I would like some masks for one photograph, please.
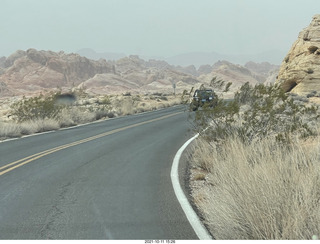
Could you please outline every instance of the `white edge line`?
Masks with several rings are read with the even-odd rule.
[[[209,234],[207,230],[201,222],[198,216],[193,209],[187,198],[184,193],[181,187],[179,180],[178,168],[180,159],[183,152],[190,143],[200,135],[196,134],[195,136],[190,139],[186,142],[184,144],[177,152],[174,158],[171,170],[171,179],[175,194],[187,218],[193,229],[197,235],[200,240],[212,240],[212,238],[210,234]]]

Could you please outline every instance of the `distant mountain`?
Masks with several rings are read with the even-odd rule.
[[[169,57],[142,56],[139,56],[145,60],[153,59],[166,61],[169,65],[180,66],[184,67],[194,65],[195,67],[199,67],[206,64],[212,65],[217,62],[224,60],[233,63],[243,65],[250,61],[257,63],[266,62],[277,65],[280,65],[284,58],[286,54],[285,52],[276,50],[272,50],[256,54],[238,55],[233,55],[221,54],[217,52],[193,52],[185,53]],[[109,52],[99,53],[89,48],[85,48],[77,51],[79,55],[95,60],[99,60],[100,58],[112,61],[128,56],[123,53],[115,53]]]
[[[4,57],[0,58],[0,97],[32,94],[36,92],[49,91],[59,88],[63,90],[69,90],[75,88],[81,88],[92,94],[117,94],[129,91],[136,93],[145,93],[160,92],[171,93],[175,84],[177,93],[181,93],[185,90],[191,90],[192,87],[198,88],[202,84],[208,86],[213,77],[216,77],[233,83],[232,91],[236,91],[237,88],[246,82],[253,84],[268,82],[273,82],[277,74],[279,67],[266,62],[260,63],[249,62],[244,65],[234,64],[227,61],[219,61],[211,65],[210,64],[202,65],[197,69],[194,65],[184,66],[185,67],[170,65],[167,61],[153,59],[145,60],[136,55],[127,56],[116,60],[108,61],[104,59],[95,60],[72,53],[68,54],[63,52],[41,51],[33,49],[29,49],[25,51],[19,50],[6,58]]]
[[[220,60],[227,60],[225,55],[224,55],[214,52],[209,53],[205,52],[192,52],[188,53],[185,53],[166,58],[165,59],[168,63],[172,65],[187,66],[193,65],[197,67],[201,66],[202,65],[209,64],[211,65]]]
[[[95,94],[120,94],[127,91],[139,93],[160,92],[172,92],[173,84],[176,84],[176,91],[181,92],[187,87],[197,83],[198,81],[195,76],[176,70],[164,61],[151,60],[146,61],[135,55],[118,59],[117,61],[107,61],[104,59],[95,60],[84,57],[74,53],[69,54],[62,52],[58,52],[30,49],[25,51],[19,50],[6,58],[4,57],[0,59],[0,97],[34,94],[35,93],[51,91],[58,88],[65,91],[76,88],[85,89],[87,92]]]
[[[78,50],[76,53],[80,55],[88,58],[94,60],[104,59],[112,61],[113,60],[117,60],[122,58],[126,56],[126,54],[122,53],[107,52],[99,53],[93,50],[93,49],[88,48],[85,48]]]
[[[77,54],[67,54],[63,52],[41,51],[34,49],[28,49],[27,51],[19,50],[14,53],[4,60],[1,70],[0,77],[0,83],[2,87],[0,95],[5,95],[10,90],[10,94],[14,93],[19,94],[23,94],[35,92],[48,89],[53,89],[59,87],[74,87],[91,78],[97,74],[114,72],[114,68],[112,64],[102,60],[96,61],[88,59]]]
[[[212,65],[213,66],[208,65],[200,66],[198,70],[198,80],[205,84],[209,84],[213,77],[216,77],[225,81],[233,83],[230,88],[232,92],[236,91],[240,87],[247,82],[253,85],[264,83],[274,83],[279,70],[279,66],[271,64],[267,62],[260,63],[248,62],[244,66],[226,61],[219,61]]]
[[[186,66],[193,65],[197,67],[208,64],[212,65],[213,64],[219,61],[224,60],[234,63],[243,65],[248,62],[251,61],[259,63],[262,62],[267,62],[278,65],[280,64],[285,56],[285,52],[273,50],[256,54],[240,55],[228,55],[222,54],[215,52],[193,52],[181,54],[166,58],[165,59],[169,64],[174,65]]]

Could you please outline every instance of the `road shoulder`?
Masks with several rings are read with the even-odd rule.
[[[191,144],[197,136],[190,139],[178,150],[173,162],[171,173],[171,178],[174,190],[177,198],[186,216],[190,223],[200,240],[207,240],[212,238],[204,224],[203,218],[201,216],[197,208],[193,203],[189,181],[190,170],[189,166],[190,158],[190,148],[192,148]]]

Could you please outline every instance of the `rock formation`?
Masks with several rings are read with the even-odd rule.
[[[105,92],[110,91],[108,92],[116,93],[128,91],[133,91],[137,93],[141,93],[161,91],[162,92],[173,92],[173,84],[179,84],[178,91],[191,88],[195,84],[199,82],[196,77],[177,70],[164,61],[160,61],[152,60],[146,61],[140,58],[136,55],[129,55],[131,56],[117,60],[114,65],[115,74],[112,75],[108,74],[102,74],[96,75],[92,78],[82,83],[79,87],[84,87],[89,91],[96,93],[104,91]]]
[[[295,41],[287,55],[284,59],[281,65],[278,77],[276,82],[280,84],[286,92],[290,91],[302,95],[306,95],[309,93],[320,90],[320,14],[314,16],[310,25],[306,28],[301,31],[299,35],[297,40]]]
[[[228,82],[232,82],[231,91],[235,91],[241,86],[248,81],[252,85],[268,82],[269,83],[274,83],[275,79],[275,74],[277,74],[279,69],[278,65],[272,65],[268,63],[258,63],[250,62],[243,66],[234,64],[227,61],[218,61],[212,66],[207,65],[205,66],[200,66],[198,71],[201,75],[197,78],[201,81],[209,83],[213,77],[216,77],[223,80]]]
[[[39,90],[61,87],[71,87],[76,86],[85,81],[100,73],[112,72],[112,65],[103,60],[96,61],[90,60],[77,54],[65,54],[64,52],[38,51],[34,49],[30,49],[26,51],[18,51],[7,58],[4,62],[3,66],[5,68],[0,76],[0,83],[6,84],[8,88],[14,89],[17,91],[33,92]]]
[[[250,61],[245,64],[244,67],[250,70],[253,75],[254,76],[255,76],[258,81],[261,82],[273,83],[275,80],[276,75],[274,74],[278,74],[279,70],[279,65],[274,65],[267,62],[257,63]]]
[[[69,90],[73,88],[78,88],[85,89],[87,92],[97,94],[110,94],[130,92],[137,93],[146,93],[161,92],[168,93],[173,92],[173,84],[177,88],[174,90],[178,93],[189,90],[193,87],[198,88],[202,84],[208,85],[213,77],[217,76],[225,81],[234,83],[232,90],[234,91],[241,85],[248,81],[253,84],[261,83],[270,78],[268,73],[273,66],[265,63],[261,64],[250,63],[247,67],[236,65],[226,61],[220,61],[212,65],[205,65],[198,68],[192,65],[185,67],[169,65],[167,62],[153,59],[146,61],[135,55],[128,56],[115,61],[106,61],[105,59],[95,60],[91,60],[78,54],[67,54],[63,52],[41,51],[30,49],[26,51],[20,50],[14,53],[7,58],[4,57],[0,59],[0,97],[19,95],[26,95],[43,91],[50,91],[57,88],[64,90]]]

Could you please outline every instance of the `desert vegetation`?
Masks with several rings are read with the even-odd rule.
[[[274,85],[270,86],[258,85],[252,86],[247,83],[240,88],[233,101],[224,101],[222,95],[218,96],[217,106],[212,109],[205,106],[194,115],[194,124],[195,129],[200,135],[193,147],[190,157],[191,164],[190,175],[191,195],[194,203],[213,237],[217,239],[309,239],[316,238],[320,233],[320,170],[319,109],[318,105],[310,103],[307,97],[284,93],[280,87]],[[217,80],[213,79],[213,86]]]
[[[97,120],[113,118],[119,116],[129,115],[163,108],[179,104],[181,103],[181,97],[168,94],[158,93],[139,95],[128,92],[121,95],[90,95],[81,89],[76,91],[62,94],[61,91],[51,92],[45,95],[41,94],[37,96],[28,97],[24,97],[8,105],[4,115],[0,121],[0,139],[12,138],[47,131],[55,130],[66,127],[92,122]]]

